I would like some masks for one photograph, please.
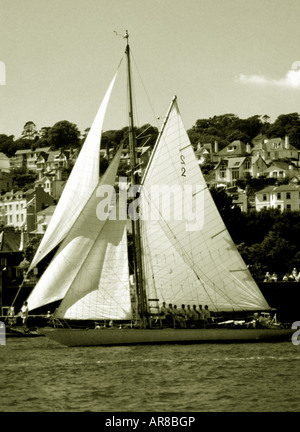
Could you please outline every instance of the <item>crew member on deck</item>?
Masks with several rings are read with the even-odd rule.
[[[173,320],[172,315],[168,307],[167,307],[165,302],[163,302],[161,307],[160,310],[160,316],[161,320],[165,321],[167,325],[168,324],[173,325]]]
[[[177,309],[177,305],[173,305],[173,309],[174,313],[175,322],[178,323],[179,327],[181,328],[185,327],[184,322],[184,318],[183,320],[182,313]]]
[[[206,322],[210,322],[212,321],[211,316],[211,314],[208,308],[208,305],[205,305],[204,310],[204,314],[205,320]]]
[[[205,317],[204,311],[202,306],[200,303],[198,312],[199,316],[199,325],[200,327],[204,325],[205,325],[206,322]]]
[[[20,315],[22,319],[22,325],[25,326],[27,325],[28,315],[29,311],[28,310],[28,303],[26,300],[23,304],[23,305],[20,311]]]

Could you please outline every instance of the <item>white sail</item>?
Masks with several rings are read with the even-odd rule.
[[[75,319],[90,319],[97,320],[101,319],[118,320],[127,320],[132,318],[132,312],[130,296],[128,264],[127,251],[127,242],[126,221],[112,220],[107,220],[101,232],[77,274],[68,291],[56,312],[55,316],[60,318]]]
[[[116,73],[108,89],[83,146],[76,162],[73,168],[51,220],[28,271],[32,270],[42,259],[62,241],[75,221],[88,200],[92,192],[97,185],[99,180],[100,143],[101,139],[102,127],[107,106],[116,77]]]
[[[113,194],[108,198],[104,196],[101,188],[113,190],[116,175],[122,150],[121,146],[116,155],[96,188],[68,234],[61,244],[57,252],[35,287],[28,299],[28,306],[30,310],[66,297],[66,305],[69,298],[75,299],[77,313],[76,318],[95,318],[92,312],[104,306],[104,316],[108,311],[108,303],[98,302],[99,298],[105,297],[105,289],[108,293],[109,299],[118,298],[121,292],[124,298],[119,301],[122,310],[119,315],[129,317],[131,310],[129,291],[129,283],[127,249],[125,230],[125,221],[112,220],[106,221],[109,216],[108,208],[106,213],[99,216],[98,207],[104,203],[108,207],[113,204]],[[80,315],[78,313],[80,301],[85,305]],[[116,312],[112,312],[111,318],[116,318]],[[111,294],[112,288],[116,290],[114,294]],[[90,304],[89,309],[86,304]]]
[[[193,149],[186,132],[175,100],[170,110],[164,130],[156,145],[142,185],[141,196],[141,225],[143,249],[144,279],[148,298],[156,298],[167,303],[191,305],[208,305],[211,310],[263,310],[269,307],[239,254],[222,220],[211,196],[196,160]],[[163,194],[160,204],[157,199],[157,188]],[[169,213],[165,214],[167,208]]]

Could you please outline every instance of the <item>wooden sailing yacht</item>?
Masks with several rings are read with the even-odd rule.
[[[133,320],[133,309],[130,292],[126,226],[127,222],[127,196],[124,202],[122,189],[118,195],[113,192],[122,149],[118,150],[103,177],[99,181],[99,147],[104,116],[116,76],[112,80],[68,181],[52,219],[30,266],[29,271],[57,247],[56,253],[28,299],[29,311],[61,299],[53,317],[66,320],[110,320],[118,324],[109,328],[80,330],[55,328],[46,332],[48,337],[63,344],[73,346],[136,344],[147,343],[184,343],[288,340],[292,331],[278,327],[261,329],[257,328],[168,328],[151,326],[151,318],[160,318],[151,308],[151,302],[156,308],[163,302],[181,305],[208,305],[212,311],[261,311],[270,309],[238,252],[217,210],[198,165],[190,142],[184,127],[175,97],[172,102],[141,182],[135,173],[137,167],[131,85],[130,49],[126,31],[126,50],[128,78],[131,175],[131,188],[134,192],[128,211],[132,221],[137,308],[137,317],[134,327],[118,325]],[[163,190],[163,206],[158,198]]]

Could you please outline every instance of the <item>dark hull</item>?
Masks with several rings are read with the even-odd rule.
[[[290,340],[293,333],[291,329],[274,328],[262,329],[227,329],[225,328],[203,329],[122,329],[113,328],[96,330],[92,329],[79,330],[69,329],[50,329],[45,331],[45,335],[50,339],[67,346],[98,346],[121,345],[156,344],[181,344],[204,343],[223,343],[268,342],[281,342]]]

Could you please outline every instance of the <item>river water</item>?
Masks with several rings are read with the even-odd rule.
[[[281,343],[178,345],[111,347],[68,348],[42,337],[37,338],[7,338],[5,346],[0,346],[0,358],[1,362],[0,379],[1,385],[0,410],[4,412],[173,412],[300,412],[300,346],[294,346],[291,342]]]

